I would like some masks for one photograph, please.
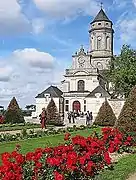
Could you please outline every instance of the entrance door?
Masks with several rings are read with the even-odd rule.
[[[79,101],[74,101],[73,104],[73,111],[79,112],[81,108],[80,103]]]

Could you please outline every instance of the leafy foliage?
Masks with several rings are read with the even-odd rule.
[[[47,123],[49,124],[58,125],[62,125],[63,123],[61,120],[58,110],[55,103],[53,99],[52,98],[48,105],[46,111],[47,109]]]
[[[22,112],[22,110],[20,109],[15,97],[13,97],[9,104],[9,105],[6,112],[5,113],[5,122],[8,123],[24,123],[25,122],[24,119]]]
[[[100,108],[97,116],[94,123],[95,125],[106,126],[114,126],[116,119],[115,115],[112,109],[107,100],[102,104],[102,106]]]
[[[120,114],[116,123],[116,127],[120,129],[125,131],[129,131],[134,132],[136,129],[136,86],[134,86],[131,91],[124,105]]]
[[[113,98],[115,95],[115,97],[120,94],[122,95],[126,95],[124,96],[127,97],[131,89],[135,84],[136,86],[136,51],[130,48],[131,47],[127,45],[123,45],[120,55],[116,56],[115,57],[112,61],[110,65],[110,71],[107,71],[105,75],[108,79],[110,83],[111,81],[113,85]]]

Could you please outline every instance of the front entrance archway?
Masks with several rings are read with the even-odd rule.
[[[81,110],[81,106],[79,101],[74,101],[73,104],[73,111],[79,112]]]

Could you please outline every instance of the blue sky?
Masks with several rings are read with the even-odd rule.
[[[58,84],[63,78],[64,70],[69,67],[72,61],[72,54],[79,49],[82,43],[87,51],[89,48],[89,35],[88,37],[89,24],[97,14],[100,9],[100,1],[96,0],[9,0],[0,1],[0,76],[0,95],[1,105],[7,106],[10,100],[15,95],[21,107],[23,107],[27,104],[35,103],[35,96],[51,84]],[[114,38],[114,54],[118,54],[122,45],[125,44],[129,44],[134,48],[136,48],[136,42],[135,44],[136,34],[136,0],[103,0],[104,9],[110,20],[112,20],[114,25],[113,27],[115,31]]]

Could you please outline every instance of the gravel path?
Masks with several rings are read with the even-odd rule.
[[[21,130],[15,130],[11,131],[1,131],[0,134],[8,134],[6,133],[12,134],[21,133]],[[41,130],[41,128],[34,128],[34,130],[35,131]],[[27,133],[28,132],[31,130],[33,130],[33,129],[27,129]]]
[[[136,173],[134,173],[134,174],[130,176],[127,180],[136,180]]]
[[[61,128],[72,127],[74,126],[72,125],[80,126],[81,125],[85,125],[85,118],[79,118],[81,119],[77,118],[76,120],[75,118],[75,124],[71,123],[70,125],[67,119],[65,122],[65,126],[60,127],[56,127],[53,129],[57,130]],[[21,130],[15,130],[11,131],[1,131],[0,134],[4,134],[8,133],[12,134],[21,133]],[[41,128],[34,128],[34,132],[35,131],[41,130]],[[27,133],[28,132],[31,130],[33,130],[33,128],[31,129],[27,129]]]

